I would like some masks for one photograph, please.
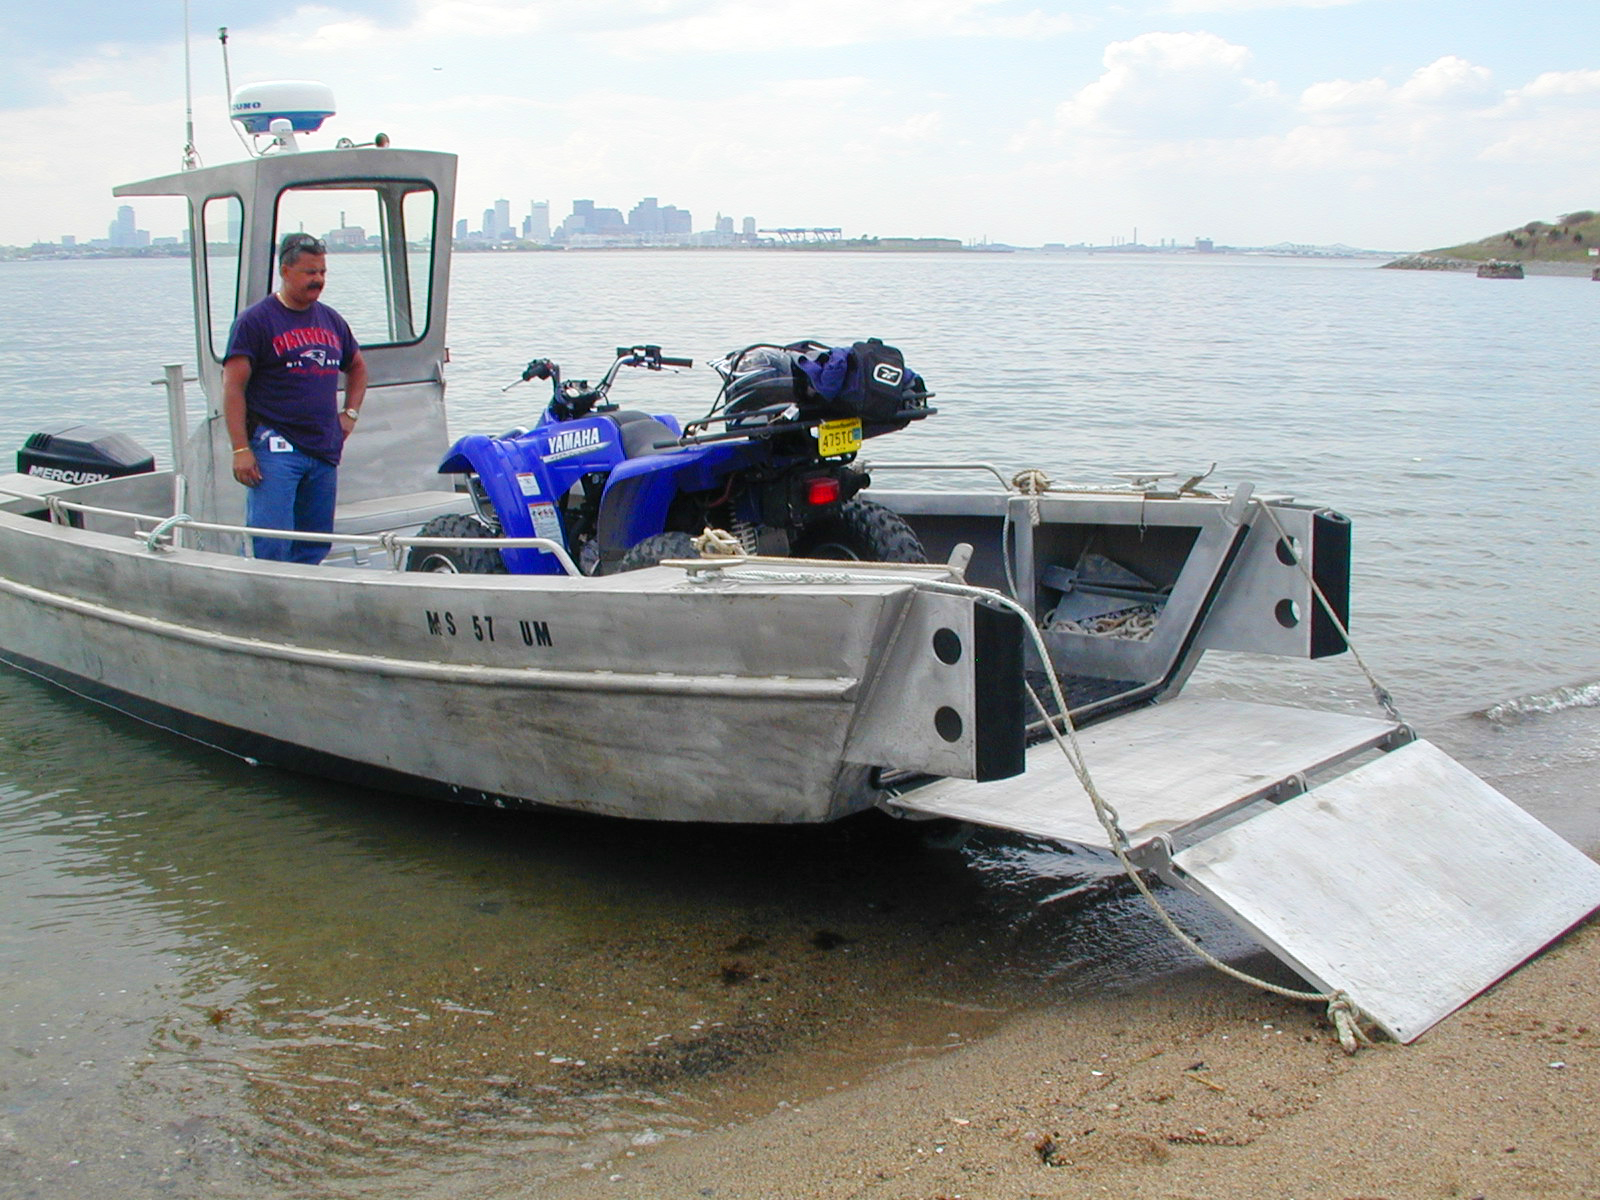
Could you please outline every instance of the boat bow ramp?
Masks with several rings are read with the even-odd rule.
[[[1131,861],[1206,900],[1316,988],[1345,996],[1397,1042],[1409,1043],[1600,908],[1600,866],[1405,725],[1382,720],[1253,703],[1179,697],[1083,730],[1076,737],[1095,789],[1113,808]],[[1110,852],[1114,842],[1072,764],[1054,740],[1030,747],[1024,775],[988,783],[944,778],[904,792],[892,805],[908,814],[946,817]]]

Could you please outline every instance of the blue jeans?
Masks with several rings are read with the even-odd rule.
[[[337,467],[294,448],[268,428],[259,429],[250,443],[262,476],[260,484],[246,491],[246,522],[250,527],[308,532],[332,532],[336,501]],[[255,537],[252,544],[255,558],[315,565],[321,563],[331,548],[331,543]]]

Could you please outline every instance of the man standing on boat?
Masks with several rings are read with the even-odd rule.
[[[367,367],[345,319],[319,299],[326,277],[325,243],[302,232],[286,235],[279,247],[280,289],[240,314],[230,335],[223,371],[223,411],[232,447],[233,476],[247,488],[246,525],[257,528],[331,533],[336,503],[336,477],[344,442],[354,430],[367,386]],[[321,563],[331,544],[256,536],[253,543],[255,558],[313,564]],[[346,374],[344,408],[338,406],[338,376]]]

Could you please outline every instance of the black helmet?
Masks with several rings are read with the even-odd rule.
[[[775,405],[792,403],[797,397],[797,382],[793,354],[776,346],[758,345],[731,355],[724,372],[725,380],[723,391],[726,411],[730,413],[751,411]]]

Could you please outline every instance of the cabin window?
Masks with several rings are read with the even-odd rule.
[[[430,318],[433,246],[437,196],[431,186],[421,181],[387,181],[380,183],[339,183],[286,189],[278,199],[273,247],[289,232],[306,232],[323,240],[329,249],[326,302],[344,316],[360,344],[370,346],[413,343],[425,336]]]
[[[223,357],[237,308],[241,260],[243,207],[237,196],[217,196],[205,200],[202,217],[202,237],[205,250],[205,271],[211,352],[219,360]]]

